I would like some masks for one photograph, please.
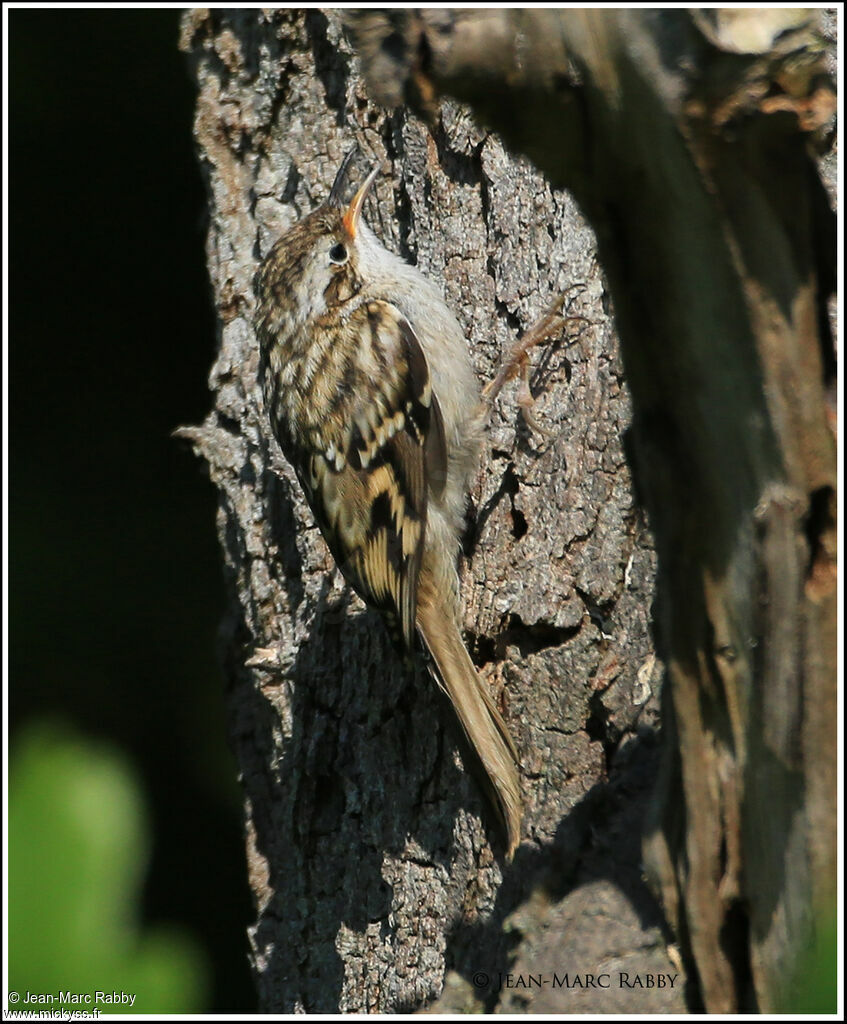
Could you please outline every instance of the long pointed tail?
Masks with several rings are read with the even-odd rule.
[[[426,602],[418,605],[417,624],[438,671],[438,681],[449,697],[467,737],[483,765],[494,792],[496,805],[505,826],[507,843],[507,856],[510,861],[520,841],[522,813],[520,782],[517,768],[518,756],[513,740],[483,681],[479,676],[463,643],[457,624],[437,605]]]

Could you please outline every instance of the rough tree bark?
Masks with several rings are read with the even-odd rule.
[[[219,529],[233,600],[222,638],[230,682],[231,734],[245,790],[248,865],[258,913],[249,938],[263,1010],[400,1010],[424,1007],[449,983],[440,1007],[647,1012],[684,1010],[681,973],[640,872],[640,836],[657,763],[656,696],[663,669],[649,638],[655,554],[633,496],[623,448],[631,410],[608,308],[613,294],[636,409],[629,449],[659,551],[658,640],[669,669],[671,739],[649,851],[667,912],[693,962],[707,1009],[775,1005],[778,983],[831,879],[834,638],[834,457],[824,404],[818,291],[827,291],[822,213],[802,133],[820,120],[826,85],[816,91],[806,36],[767,36],[761,57],[727,52],[726,27],[688,12],[365,12],[353,20],[373,97],[388,104],[406,99],[430,125],[402,107],[389,114],[370,99],[338,11],[199,11],[185,15],[183,46],[193,57],[199,87],[195,131],[210,192],[209,268],[220,321],[219,352],[210,378],[215,408],[190,435],[220,491]],[[517,335],[543,312],[555,294],[578,282],[571,311],[585,316],[534,358],[535,414],[552,436],[526,432],[511,388],[497,402],[473,499],[463,570],[466,631],[475,659],[497,693],[522,754],[526,802],[525,842],[508,868],[475,782],[460,768],[461,744],[426,673],[403,674],[376,617],[342,586],[289,469],[268,437],[255,383],[252,275],[278,233],[324,198],[339,161],[355,138],[366,155],[391,160],[365,216],[385,242],[439,282],[467,331],[480,380],[490,378]],[[520,976],[627,972],[676,979],[660,989],[510,989],[499,982],[507,967]],[[570,199],[453,101],[435,99],[441,88],[470,103],[557,186],[570,185],[593,223],[610,290],[595,257],[595,239]],[[267,647],[277,664],[245,665]]]
[[[426,114],[436,110],[439,91],[471,103],[476,114],[547,173],[553,185],[570,187],[594,229],[615,308],[633,406],[632,463],[658,552],[656,636],[669,673],[665,764],[646,851],[669,920],[693,959],[705,1006],[710,1011],[779,1008],[799,952],[813,934],[816,917],[831,910],[835,881],[836,652],[835,365],[826,303],[835,285],[834,221],[815,164],[816,150],[831,132],[835,93],[818,12],[755,9],[751,11],[446,11],[358,12],[353,19],[372,95],[390,104],[404,99]]]
[[[524,955],[524,971],[597,972],[601,963],[676,979],[660,991],[602,992],[590,999],[590,1009],[682,1010],[682,976],[668,959],[659,912],[641,877],[639,835],[647,796],[659,762],[655,731],[661,667],[648,634],[655,558],[643,520],[634,503],[622,443],[631,416],[594,239],[572,202],[452,102],[445,102],[432,130],[405,109],[390,114],[370,102],[337,11],[215,11],[187,13],[181,45],[192,56],[199,86],[195,132],[211,198],[208,261],[220,326],[219,351],[209,379],[215,406],[203,426],[184,431],[205,459],[220,493],[219,528],[232,599],[222,641],[230,683],[231,735],[245,791],[249,875],[258,910],[249,938],[261,1006],[271,1011],[397,1010],[421,1008],[442,992],[446,970],[467,1006],[507,1005],[498,974]],[[507,868],[498,834],[475,781],[460,768],[461,741],[426,672],[403,673],[379,621],[345,586],[316,530],[292,473],[269,438],[255,382],[257,351],[251,324],[256,263],[284,228],[325,198],[335,170],[355,139],[368,160],[389,158],[392,171],[378,179],[365,217],[385,242],[439,283],[466,329],[481,382],[491,378],[520,333],[544,312],[557,293],[572,286],[570,309],[591,321],[576,320],[533,359],[534,416],[551,436],[526,431],[510,384],[495,407],[470,514],[463,574],[466,635],[475,660],[496,693],[521,751],[526,803],[525,842]],[[543,915],[546,929],[568,920],[568,946],[525,953]],[[246,666],[258,649],[270,649],[276,665]],[[533,914],[519,909],[534,889]],[[580,1004],[579,989],[561,995]]]

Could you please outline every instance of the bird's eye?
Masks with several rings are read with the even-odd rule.
[[[337,264],[343,264],[347,262],[348,258],[348,253],[347,249],[343,243],[336,243],[329,251],[329,258],[332,263]]]

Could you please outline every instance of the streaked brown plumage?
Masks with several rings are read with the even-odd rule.
[[[431,656],[433,674],[448,695],[467,736],[485,770],[506,829],[509,858],[520,841],[521,801],[516,746],[462,642],[459,624],[459,590],[456,564],[470,477],[476,465],[480,445],[483,409],[462,331],[435,288],[419,272],[386,250],[361,220],[361,207],[379,169],[375,167],[346,209],[341,200],[352,152],[341,166],[327,202],[290,229],[269,252],[256,277],[256,328],[261,346],[260,378],[273,432],[295,470],[331,552],[348,581],[368,604],[379,609],[408,649],[413,649],[416,628]]]

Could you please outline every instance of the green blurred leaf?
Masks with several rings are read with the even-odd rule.
[[[43,723],[30,727],[20,738],[10,758],[9,805],[9,989],[19,992],[22,1001],[9,1008],[26,1009],[26,993],[40,994],[79,993],[92,999],[74,1005],[114,1012],[183,1013],[202,1011],[207,996],[206,969],[201,952],[185,934],[161,929],[140,930],[141,885],[149,853],[148,828],[138,783],[125,760],[107,747],[84,740],[60,725]],[[135,996],[132,1006],[118,1001],[121,993]],[[114,999],[97,1001],[96,993],[104,993]],[[55,1001],[52,1008],[75,1004]]]
[[[819,1014],[834,1014],[838,1012],[838,981],[837,977],[838,955],[837,916],[834,906],[831,915],[818,921],[816,940],[813,946],[800,960],[784,1012],[794,1015]]]

